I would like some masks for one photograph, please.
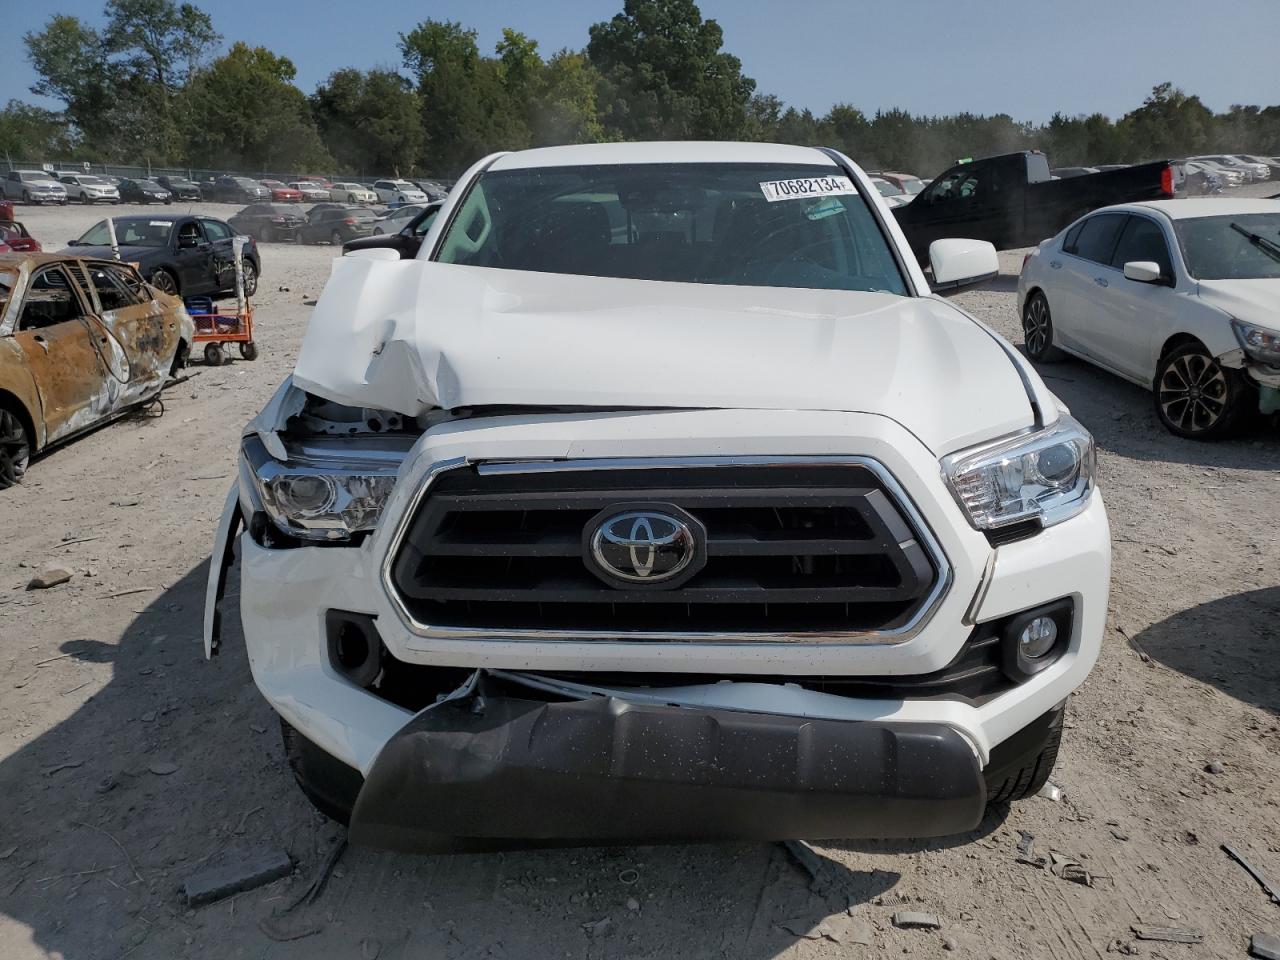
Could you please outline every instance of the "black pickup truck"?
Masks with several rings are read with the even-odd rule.
[[[1174,197],[1173,170],[1167,162],[1155,162],[1061,180],[1052,180],[1047,157],[1038,151],[1025,151],[958,163],[944,172],[910,202],[892,210],[919,261],[927,263],[929,245],[936,239],[960,237],[990,241],[1000,250],[1033,245],[1053,235],[1086,212],[1112,204]]]

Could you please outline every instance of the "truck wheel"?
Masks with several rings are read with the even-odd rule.
[[[0,491],[21,482],[29,463],[31,448],[31,439],[21,418],[10,410],[0,407]]]
[[[359,772],[336,759],[308,740],[281,717],[281,733],[287,760],[301,791],[318,811],[327,817],[345,825],[349,824],[356,798],[363,784],[363,778]]]
[[[216,343],[208,343],[205,348],[204,353],[206,364],[213,366],[220,366],[226,362],[226,355],[220,344]]]
[[[1023,320],[1024,344],[1028,356],[1037,361],[1046,363],[1057,362],[1063,359],[1064,353],[1053,344],[1053,330],[1051,314],[1047,299],[1042,292],[1036,291],[1028,299],[1024,308]]]
[[[1065,703],[1045,714],[992,750],[990,762],[984,771],[988,804],[1000,804],[1023,799],[1036,794],[1046,783],[1055,764],[1061,743]]]
[[[1197,440],[1215,440],[1231,435],[1246,411],[1250,389],[1241,371],[1223,368],[1200,342],[1189,342],[1171,349],[1158,363],[1154,383],[1154,396],[1157,415],[1168,430],[1177,436]]]

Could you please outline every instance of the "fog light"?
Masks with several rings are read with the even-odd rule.
[[[1034,619],[1023,628],[1019,636],[1018,644],[1021,654],[1030,659],[1036,659],[1048,653],[1055,646],[1058,635],[1057,623],[1050,617],[1040,616]]]

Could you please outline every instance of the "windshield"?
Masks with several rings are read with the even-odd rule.
[[[1280,212],[1271,213],[1245,214],[1174,220],[1174,227],[1190,276],[1202,280],[1280,278]],[[1256,242],[1245,233],[1261,238]]]
[[[171,221],[151,220],[144,218],[117,218],[114,222],[117,241],[119,245],[150,247],[167,247],[173,225]],[[105,219],[94,225],[76,241],[76,245],[110,246],[110,238]]]
[[[905,283],[888,244],[868,206],[848,179],[826,165],[698,164],[635,164],[487,171],[473,187],[442,238],[438,259],[443,262],[517,270],[677,282],[878,291],[906,294]]]

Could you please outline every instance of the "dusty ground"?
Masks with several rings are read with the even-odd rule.
[[[1067,741],[1055,776],[1066,798],[1023,801],[970,836],[942,842],[835,844],[820,848],[831,864],[816,891],[775,845],[622,848],[425,859],[349,849],[319,900],[291,915],[292,931],[320,931],[287,944],[267,938],[258,922],[301,890],[339,833],[301,798],[283,764],[274,717],[252,686],[233,613],[223,656],[206,664],[198,642],[207,555],[241,427],[288,371],[333,250],[274,245],[264,248],[258,362],[208,369],[166,393],[164,415],[120,421],[34,464],[27,483],[0,496],[0,957],[138,958],[707,957],[745,958],[916,955],[985,958],[1104,958],[1110,951],[1165,958],[1244,956],[1249,933],[1280,929],[1280,911],[1218,846],[1230,842],[1280,883],[1280,438],[1265,432],[1207,447],[1177,440],[1158,427],[1147,393],[1075,362],[1044,369],[1050,383],[1099,438],[1101,476],[1116,541],[1110,623],[1100,664],[1071,706]],[[184,910],[175,889],[193,868],[259,845],[285,846],[299,864],[294,877],[201,910]],[[956,298],[1017,342],[1012,293],[1021,254],[1009,253],[993,286]],[[872,946],[806,939],[780,924],[836,915],[848,907],[871,934]],[[1015,861],[1020,830],[1035,834],[1037,853],[1059,852],[1082,861],[1097,878],[1089,888]],[[55,250],[103,213],[76,208],[21,211],[31,230]],[[1200,946],[1138,942],[1129,927],[1140,922],[1196,929],[1206,938]],[[76,577],[49,592],[22,591],[35,567],[66,564]],[[889,917],[902,908],[930,911],[941,919],[941,931],[897,931]]]

